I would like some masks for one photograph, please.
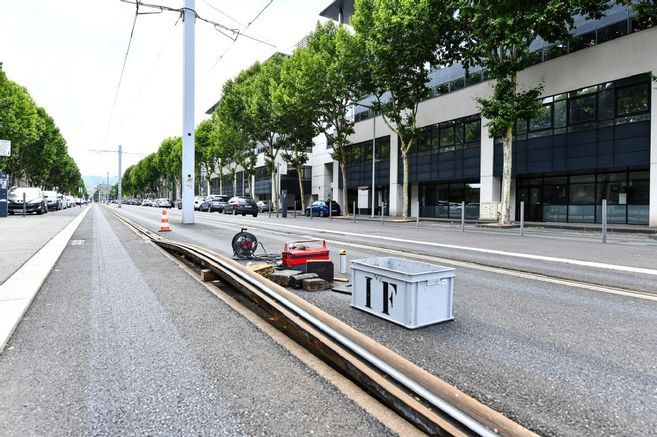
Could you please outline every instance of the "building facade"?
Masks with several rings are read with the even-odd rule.
[[[542,83],[544,88],[543,110],[535,119],[518,122],[514,131],[512,198],[512,216],[519,217],[520,202],[524,202],[525,218],[531,221],[560,222],[601,222],[601,200],[608,200],[608,222],[657,226],[657,85],[650,76],[657,71],[657,31],[648,20],[638,19],[627,7],[615,6],[601,20],[588,20],[577,16],[573,42],[557,46],[540,40],[531,44],[536,63],[519,74],[519,86],[533,87]],[[492,84],[481,69],[473,68],[466,73],[460,65],[430,71],[431,98],[420,103],[417,117],[422,136],[410,156],[411,215],[441,218],[460,218],[461,201],[466,203],[466,217],[470,219],[495,220],[499,210],[501,190],[502,156],[501,140],[489,136],[486,121],[481,119],[475,98],[491,96]],[[332,193],[339,200],[343,189],[348,189],[350,208],[360,189],[372,189],[372,167],[375,172],[376,212],[385,201],[391,215],[402,215],[402,175],[398,137],[383,121],[364,106],[354,107],[355,133],[350,139],[353,145],[352,164],[347,170],[347,187],[342,186],[337,169],[326,149],[326,143],[320,138],[313,152],[313,195],[322,198]],[[353,9],[353,1],[340,0],[330,5],[321,15],[346,22]],[[375,150],[372,154],[372,137],[376,137]],[[366,106],[372,99],[359,102]]]
[[[657,226],[657,83],[652,80],[657,70],[657,30],[650,20],[636,18],[629,8],[615,5],[601,20],[590,20],[576,16],[572,42],[556,45],[538,39],[530,46],[536,63],[518,74],[519,88],[543,85],[543,110],[535,119],[518,122],[514,130],[512,197],[512,217],[519,218],[521,201],[527,221],[597,223],[601,222],[601,202],[607,200],[609,223]],[[475,99],[492,95],[493,84],[481,69],[474,67],[467,72],[459,65],[429,71],[431,97],[419,104],[417,122],[421,136],[410,156],[410,184],[411,214],[427,218],[460,219],[462,201],[467,219],[496,220],[500,209],[502,166],[501,139],[489,137],[486,119],[482,119]],[[361,213],[402,215],[403,178],[399,139],[380,116],[375,116],[368,106],[374,99],[369,96],[354,105],[355,133],[349,138],[351,154],[345,187],[338,164],[331,157],[331,148],[324,136],[317,137],[304,173],[306,201],[331,198],[341,202],[346,189],[349,203],[341,207],[352,212],[354,202]],[[252,186],[255,198],[270,199],[271,181],[261,154]],[[320,15],[345,23],[353,13],[353,0],[335,0]],[[295,200],[299,195],[299,186],[295,172],[282,177],[281,185]],[[248,182],[238,171],[237,194],[247,193]],[[233,192],[232,181],[223,181],[223,192]],[[213,192],[219,192],[218,178],[213,180]]]

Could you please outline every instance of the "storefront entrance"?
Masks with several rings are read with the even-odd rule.
[[[520,202],[524,202],[524,213],[526,221],[549,222],[600,223],[602,215],[601,200],[606,199],[608,204],[607,211],[608,223],[625,224],[648,224],[649,202],[649,171],[632,171],[628,172],[599,173],[594,174],[529,178],[518,179],[517,202],[517,220],[519,220]]]

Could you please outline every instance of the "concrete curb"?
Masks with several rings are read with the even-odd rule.
[[[34,299],[55,264],[58,260],[73,234],[90,209],[89,207],[70,222],[39,250],[19,269],[10,276],[0,287],[0,354],[3,350]]]

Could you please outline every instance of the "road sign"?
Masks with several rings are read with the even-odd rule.
[[[288,169],[287,163],[285,162],[280,162],[279,165],[279,171],[280,175],[287,175]]]
[[[7,140],[0,140],[0,157],[7,157],[11,155],[11,141]]]

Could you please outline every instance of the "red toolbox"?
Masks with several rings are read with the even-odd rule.
[[[298,269],[305,270],[307,260],[329,260],[329,251],[324,240],[303,240],[301,241],[295,241],[286,243],[282,254],[282,265],[286,268]]]

